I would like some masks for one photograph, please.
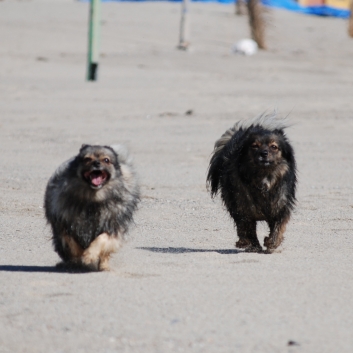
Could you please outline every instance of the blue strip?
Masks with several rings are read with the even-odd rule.
[[[326,6],[310,6],[306,7],[299,5],[296,1],[292,0],[262,0],[262,3],[267,6],[272,7],[284,9],[291,11],[308,14],[322,16],[330,16],[344,18],[348,18],[350,14],[350,10],[343,9]],[[145,1],[154,2],[168,1],[171,2],[181,2],[181,0],[102,0],[102,2],[147,2]],[[208,3],[215,2],[226,4],[234,4],[234,0],[190,0],[196,2],[204,2]],[[88,0],[80,0],[83,1],[90,1]]]
[[[327,6],[321,5],[323,6],[310,6],[306,7],[299,5],[296,1],[290,0],[262,0],[262,3],[270,7],[281,8],[296,12],[300,12],[303,13],[316,15],[321,16],[331,16],[344,18],[348,18],[351,12],[348,10]]]

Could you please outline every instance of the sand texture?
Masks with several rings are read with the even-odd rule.
[[[184,352],[227,353],[240,352],[279,353],[284,352],[353,353],[353,40],[347,36],[347,20],[307,16],[278,10],[271,10],[267,41],[269,50],[251,57],[237,56],[231,53],[233,43],[250,35],[246,17],[234,16],[234,6],[192,3],[190,21],[190,51],[177,51],[180,3],[104,3],[102,9],[102,52],[98,83],[85,82],[87,39],[88,4],[71,1],[4,1],[0,2],[0,167],[0,353],[84,353],[155,353]],[[58,272],[54,265],[60,260],[52,247],[42,207],[45,187],[48,179],[59,164],[77,153],[82,143],[126,144],[133,155],[142,186],[142,201],[127,243],[111,262],[112,272],[76,274]],[[284,115],[289,114],[293,125],[286,131],[296,151],[299,172],[298,205],[287,230],[281,252],[271,255],[246,253],[235,249],[236,232],[219,199],[212,201],[205,188],[206,171],[215,140],[239,119],[252,117],[274,106]],[[259,225],[261,243],[268,231],[265,225]]]

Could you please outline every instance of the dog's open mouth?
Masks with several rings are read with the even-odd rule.
[[[270,162],[265,160],[261,160],[263,161],[260,161],[260,165],[267,166],[271,165],[270,164]]]
[[[258,161],[258,162],[260,166],[264,166],[266,167],[271,165],[272,163],[273,162],[267,159],[263,159],[265,158],[260,157]]]
[[[108,178],[108,173],[103,170],[94,170],[92,171],[91,171],[84,173],[84,178],[89,182],[90,186],[94,188],[98,188],[102,187],[107,180]]]

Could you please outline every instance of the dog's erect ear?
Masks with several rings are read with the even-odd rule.
[[[82,152],[82,150],[90,146],[91,145],[86,144],[82,144],[81,149],[80,147],[80,152]]]
[[[85,143],[83,144],[82,145],[80,149],[79,153],[83,153],[81,152],[88,147],[91,147],[91,145],[86,145]]]

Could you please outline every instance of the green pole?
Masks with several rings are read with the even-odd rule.
[[[89,39],[88,56],[87,79],[89,81],[95,81],[97,78],[97,74],[99,57],[100,35],[101,4],[101,0],[90,0],[90,5],[89,28]]]
[[[183,50],[187,50],[189,45],[189,40],[188,35],[189,37],[188,19],[189,5],[189,0],[182,0],[181,5],[181,15],[180,26],[179,39],[179,43],[177,48]]]

